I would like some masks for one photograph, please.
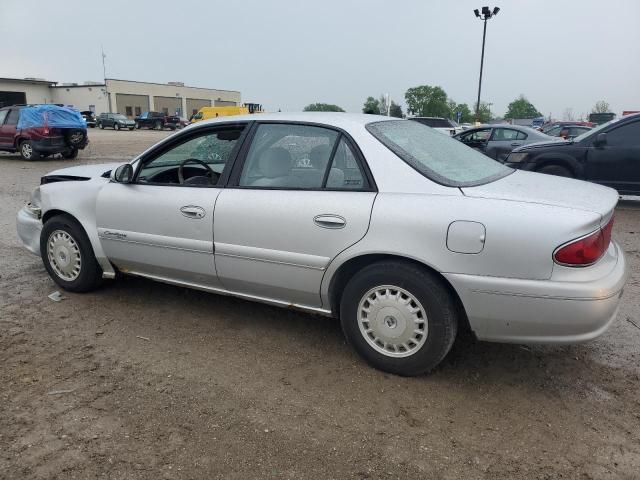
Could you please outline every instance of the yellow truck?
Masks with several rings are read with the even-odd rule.
[[[262,109],[260,104],[252,104],[244,104],[241,106],[229,106],[207,107],[202,108],[191,118],[191,122],[193,123],[204,120],[220,117],[240,115],[259,113],[261,113]]]

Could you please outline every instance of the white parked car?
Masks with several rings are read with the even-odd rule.
[[[18,233],[27,248],[40,256],[53,280],[64,289],[83,293],[94,289],[104,280],[123,274],[339,317],[347,339],[372,366],[403,375],[415,375],[431,370],[446,356],[460,328],[470,328],[480,340],[526,343],[564,343],[585,341],[602,334],[614,319],[627,274],[624,254],[610,236],[618,194],[612,189],[570,179],[513,170],[417,122],[365,115],[310,113],[231,117],[198,123],[170,136],[126,164],[76,166],[48,173],[18,216]]]

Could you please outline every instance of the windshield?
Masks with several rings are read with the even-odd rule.
[[[127,117],[121,114],[117,115],[114,115],[113,119],[114,118],[116,120],[127,120]]]
[[[592,135],[596,135],[604,129],[615,123],[621,119],[615,119],[610,121],[603,124],[599,125],[594,128],[587,131],[578,136],[573,139],[574,142],[579,142],[592,136]]]
[[[487,183],[510,174],[513,170],[499,163],[456,140],[441,134],[417,122],[401,120],[370,123],[365,127],[377,139],[412,167],[428,178],[444,185],[457,187],[478,185]]]

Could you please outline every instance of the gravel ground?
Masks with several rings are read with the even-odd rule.
[[[57,289],[38,259],[19,246],[15,231],[15,215],[43,173],[67,165],[125,160],[170,133],[149,131],[121,132],[90,130],[91,145],[75,160],[52,159],[28,163],[14,155],[0,154],[0,479],[103,478],[121,479],[290,478],[567,479],[640,479],[640,204],[623,201],[617,210],[614,237],[624,246],[632,271],[616,324],[598,340],[583,345],[560,347],[501,345],[459,339],[441,367],[429,376],[406,379],[378,372],[366,366],[345,343],[337,321],[133,278],[124,278],[88,295],[64,293],[65,299],[55,304],[46,296]]]

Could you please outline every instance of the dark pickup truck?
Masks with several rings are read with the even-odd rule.
[[[174,130],[180,125],[180,118],[177,116],[166,115],[162,112],[156,112],[150,111],[148,112],[144,112],[139,116],[135,118],[135,129],[146,128],[160,130],[167,128]]]

